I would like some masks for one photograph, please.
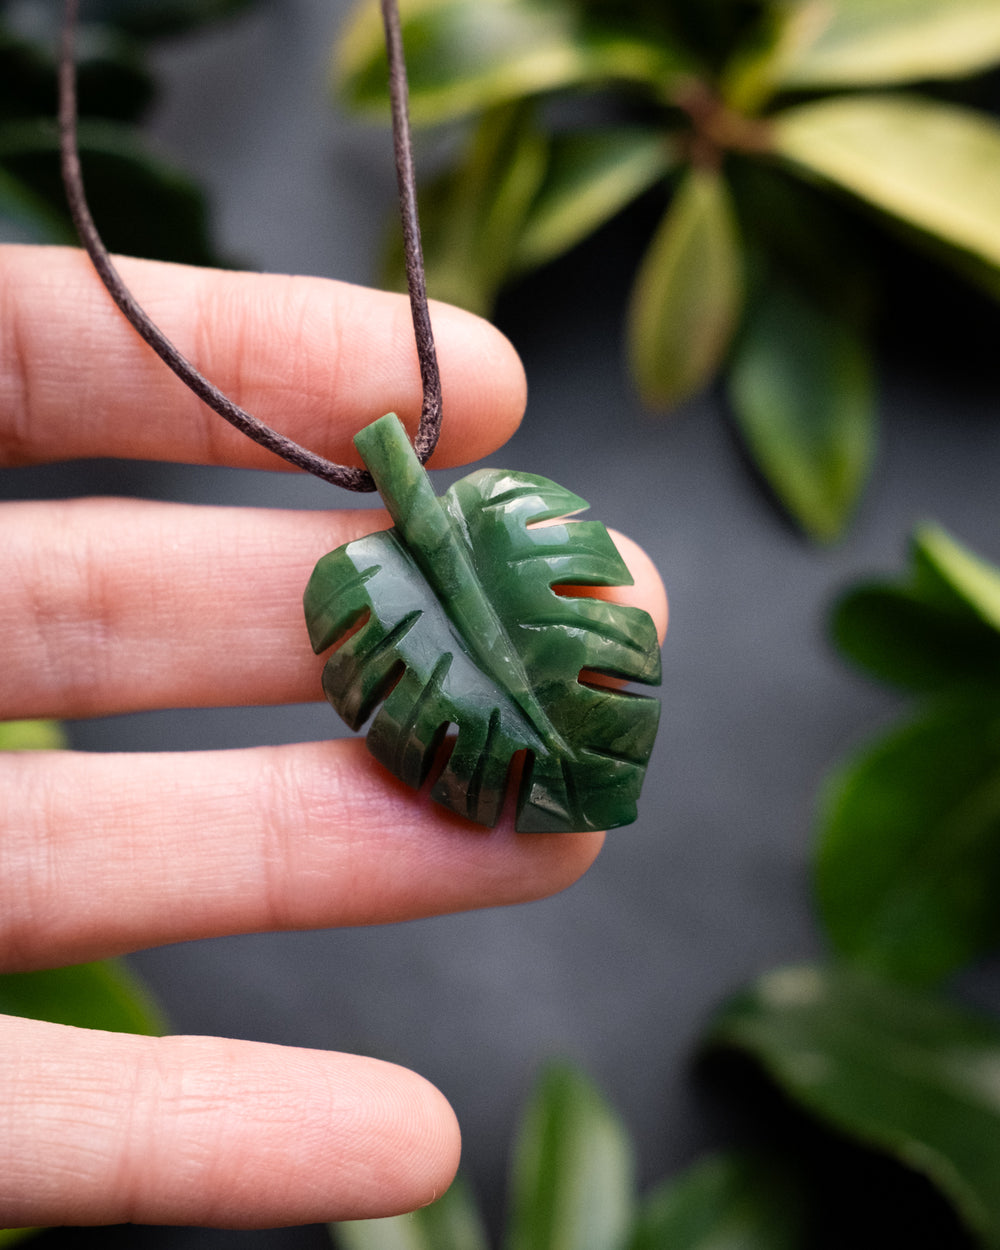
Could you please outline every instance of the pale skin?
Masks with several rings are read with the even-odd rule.
[[[381,923],[540,898],[572,884],[601,848],[603,834],[516,835],[507,815],[493,832],[475,829],[395,782],[371,760],[360,740],[207,753],[95,755],[44,752],[0,755],[0,972],[58,966],[186,939],[257,931]],[[0,1227],[131,1222],[226,1227],[267,1227],[391,1214],[427,1204],[447,1189],[459,1160],[459,1129],[444,1096],[416,1074],[376,1059],[207,1037],[136,1038],[0,1016]],[[161,707],[288,703],[317,698],[320,664],[306,642],[300,595],[315,561],[325,552],[386,523],[331,486],[331,511],[294,513],[116,500],[0,504],[0,716],[77,718]],[[123,260],[120,272],[155,321],[217,386],[261,419],[332,460],[354,463],[349,439],[361,425],[393,409],[412,431],[420,411],[420,385],[406,299],[325,280],[223,273]],[[121,319],[81,252],[0,246],[0,465],[13,466],[77,457],[113,456],[281,468],[192,397]],[[525,401],[524,372],[510,344],[483,320],[437,304],[432,308],[445,396],[444,431],[432,467],[473,462],[505,442],[520,421]],[[656,571],[633,542],[619,540],[637,583],[610,596],[644,606],[664,630],[667,604]]]

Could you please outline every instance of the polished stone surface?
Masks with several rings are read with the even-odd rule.
[[[358,730],[371,718],[366,740],[370,751],[389,772],[417,791],[430,779],[430,798],[478,825],[493,827],[500,817],[520,752],[514,825],[518,832],[600,831],[631,824],[657,729],[659,704],[651,699],[593,684],[606,677],[650,684],[660,681],[660,656],[655,624],[646,611],[589,597],[559,595],[557,585],[611,587],[631,584],[631,575],[603,524],[591,522],[552,523],[586,508],[585,501],[548,478],[501,469],[481,469],[458,480],[439,498],[398,417],[390,413],[361,430],[354,441],[395,524],[345,545],[319,559],[307,586],[303,602],[312,646],[317,655],[334,648],[323,670],[323,692],[348,726]],[[441,758],[449,730],[456,732],[446,759]]]

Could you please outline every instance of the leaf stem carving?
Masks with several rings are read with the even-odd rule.
[[[462,540],[445,511],[396,414],[388,414],[361,430],[353,440],[374,480],[396,528],[427,581],[460,631],[460,646],[471,651],[479,667],[493,678],[499,687],[508,691],[540,738],[553,751],[572,753],[536,698],[521,659],[485,593]]]

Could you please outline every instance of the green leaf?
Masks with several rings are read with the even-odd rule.
[[[850,660],[883,681],[909,691],[925,693],[992,691],[1000,697],[1000,637],[966,612],[947,609],[929,602],[913,588],[876,583],[860,584],[844,594],[834,606],[830,629],[837,646]]]
[[[636,125],[566,133],[553,138],[545,176],[517,242],[514,265],[523,272],[548,262],[573,247],[673,169],[679,157],[674,144],[662,131]]]
[[[631,1148],[623,1125],[589,1080],[569,1065],[552,1064],[543,1071],[520,1127],[512,1169],[508,1235],[504,1250],[617,1250],[625,1245],[634,1212]]]
[[[919,985],[931,985],[1000,944],[1000,914],[995,903],[1000,889],[1000,706],[974,703],[940,707],[860,751],[828,782],[822,805],[815,871],[816,891],[821,917],[836,951],[851,961],[899,981]]]
[[[897,219],[892,219],[890,223],[896,236],[904,243],[923,253],[928,258],[945,267],[965,282],[977,288],[995,300],[1000,300],[1000,267],[976,255],[953,246],[939,238],[905,225]]]
[[[916,530],[913,552],[916,588],[931,602],[963,609],[994,631],[1000,632],[1000,569],[977,556],[948,535],[944,528],[927,523]]]
[[[106,244],[112,251],[183,263],[209,265],[221,263],[208,240],[206,208],[202,194],[188,178],[150,153],[136,129],[110,122],[82,122],[78,131],[82,167],[92,213]],[[68,222],[58,158],[58,138],[54,122],[22,121],[0,125],[0,171],[14,178]]]
[[[107,1031],[147,1034],[158,1034],[164,1031],[163,1019],[148,993],[137,978],[123,964],[116,961],[105,961],[61,968],[21,973],[0,974],[0,1013]]]
[[[65,736],[58,722],[49,720],[20,720],[0,722],[0,750],[46,750],[61,749],[66,746]]]
[[[680,1176],[667,1181],[644,1200],[629,1250],[799,1250],[803,1243],[803,1213],[800,1197],[788,1179],[771,1160],[743,1153],[713,1157],[698,1163]]]
[[[1000,7],[992,0],[807,0],[793,7],[792,37],[786,40],[778,84],[787,88],[850,87],[965,76],[982,70],[1000,61]]]
[[[847,968],[804,967],[776,969],[722,1008],[706,1036],[709,1046],[735,1048],[754,1057],[785,1092],[834,1129],[880,1150],[927,1177],[953,1203],[963,1220],[986,1247],[1000,1247],[1000,1102],[997,1097],[997,1075],[1000,1070],[1000,1032],[995,1023],[928,996],[922,996]]]
[[[410,1214],[380,1219],[344,1222],[329,1226],[334,1242],[342,1250],[488,1250],[488,1240],[478,1212],[465,1182],[460,1175],[445,1194],[432,1204]]]
[[[0,1246],[5,1246],[14,1244],[35,1236],[44,1230],[41,1228],[23,1228],[19,1229],[0,1229]]]
[[[871,361],[867,346],[851,323],[800,288],[775,277],[765,283],[751,301],[732,358],[728,381],[729,398],[748,449],[782,504],[810,536],[823,542],[838,538],[852,514],[868,476],[874,451],[876,419]]]
[[[429,124],[463,116],[526,96],[589,82],[622,79],[638,81],[664,94],[689,66],[686,58],[665,42],[651,40],[620,22],[616,25],[596,24],[574,0],[412,0],[402,6],[402,32],[407,55],[411,116],[416,124]],[[388,100],[384,37],[377,4],[362,2],[340,38],[337,49],[336,80],[347,101],[355,108],[385,112]]]
[[[516,245],[525,217],[543,179],[547,156],[545,140],[534,124],[531,106],[511,105],[491,110],[482,117],[456,167],[421,194],[420,203],[427,288],[430,296],[484,315],[489,313],[498,291],[512,267]],[[387,274],[389,285],[405,290],[406,282],[401,233],[395,222]]]
[[[666,173],[672,159],[669,140],[647,128],[634,127],[561,135],[549,141],[536,125],[534,105],[521,103],[491,109],[482,116],[455,167],[420,190],[423,247],[428,291],[433,297],[488,316],[503,283],[515,274],[539,266],[568,249]],[[404,291],[407,284],[399,223],[393,225],[384,276],[385,285]]]
[[[831,98],[787,110],[773,118],[775,149],[801,169],[841,187],[901,221],[994,268],[1000,267],[1000,123],[974,111],[913,96],[887,94]]]
[[[678,404],[708,383],[725,356],[739,315],[743,282],[741,251],[733,209],[727,186],[718,172],[694,168],[686,174],[642,262],[631,299],[628,334],[632,366],[644,401],[649,405],[666,407]]]
[[[790,50],[798,46],[800,37],[795,18],[800,8],[775,4],[761,14],[754,36],[730,46],[730,52],[719,76],[718,88],[721,98],[733,112],[749,116],[759,116],[777,89],[776,82]]]
[[[658,702],[578,680],[582,670],[653,684],[659,680],[659,654],[653,622],[643,611],[590,598],[570,598],[553,592],[556,585],[628,585],[630,576],[604,527],[594,522],[527,528],[535,522],[562,517],[586,506],[583,500],[543,477],[486,468],[463,478],[437,499],[398,419],[390,414],[361,431],[355,441],[395,522],[395,528],[356,541],[320,559],[306,590],[305,609],[314,650],[321,653],[364,622],[333,654],[323,670],[327,698],[352,728],[359,728],[382,702],[366,738],[370,751],[395,775],[416,788],[428,778],[449,725],[458,726],[457,740],[432,789],[432,798],[472,820],[492,826],[499,816],[514,754],[527,752],[517,807],[517,828],[523,832],[607,828],[630,821],[656,731]]]
[[[874,259],[870,245],[857,229],[854,208],[831,196],[826,187],[808,183],[780,164],[742,157],[730,159],[726,171],[748,253],[748,287],[763,285],[774,278],[809,293],[825,307],[860,325],[869,321],[876,303],[872,278]]]
[[[962,547],[938,526],[924,525],[913,536],[909,576],[897,584],[886,582],[863,583],[846,592],[834,606],[830,630],[837,645],[848,658],[884,681],[909,690],[928,693],[1000,691],[1000,571]]]

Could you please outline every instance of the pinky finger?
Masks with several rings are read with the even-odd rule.
[[[0,1227],[142,1223],[238,1228],[273,1227],[395,1214],[427,1204],[448,1188],[458,1162],[459,1134],[452,1110],[436,1088],[406,1069],[364,1057],[205,1037],[150,1038],[80,1029],[0,1016]]]

